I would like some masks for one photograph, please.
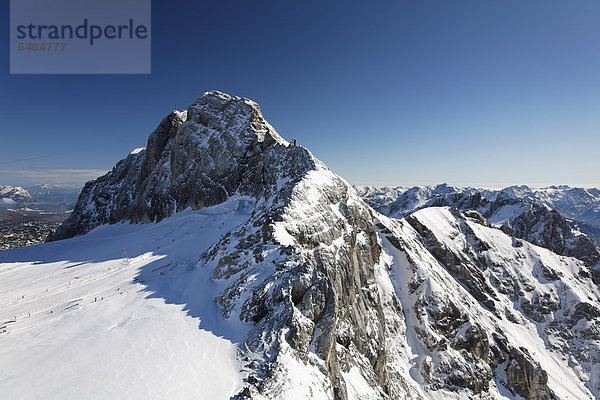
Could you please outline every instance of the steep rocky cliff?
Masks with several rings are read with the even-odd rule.
[[[249,100],[229,96],[219,92],[209,92],[197,100],[184,112],[173,112],[164,119],[150,136],[145,150],[131,154],[115,166],[108,174],[86,184],[72,215],[51,239],[56,240],[85,233],[101,224],[129,220],[133,222],[158,221],[188,207],[196,209],[221,203],[235,193],[268,197],[277,185],[277,178],[299,177],[311,164],[306,152],[300,148],[287,149],[287,144],[264,119],[257,104]]]
[[[287,397],[314,399],[419,399],[460,398],[591,399],[600,394],[598,370],[599,353],[600,294],[584,262],[517,239],[494,227],[479,213],[443,207],[429,207],[401,219],[388,218],[368,206],[352,187],[301,146],[290,146],[263,118],[255,102],[217,92],[207,92],[182,113],[175,112],[164,119],[150,137],[146,150],[128,156],[106,175],[86,185],[71,217],[56,232],[54,240],[85,234],[99,225],[125,221],[147,223],[164,219],[186,208],[201,209],[239,198],[239,205],[250,213],[249,219],[222,233],[194,262],[193,274],[206,270],[219,289],[215,298],[222,321],[242,321],[249,329],[238,349],[245,376],[244,387],[234,396],[239,399],[282,399]],[[178,287],[178,291],[195,291],[195,287]]]

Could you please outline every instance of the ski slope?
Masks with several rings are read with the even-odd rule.
[[[3,399],[112,399],[117,398],[140,399],[217,399],[228,398],[240,390],[244,376],[237,358],[237,347],[244,337],[248,327],[237,318],[223,320],[212,298],[227,283],[210,279],[211,271],[197,262],[202,254],[222,236],[249,218],[253,202],[247,198],[233,197],[224,204],[195,211],[188,209],[157,224],[136,224],[124,223],[100,226],[85,236],[36,246],[0,252],[0,392]],[[128,258],[122,257],[124,248]]]

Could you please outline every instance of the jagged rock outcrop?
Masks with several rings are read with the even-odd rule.
[[[408,219],[396,220],[379,217],[379,229],[389,244],[388,249],[400,251],[395,255],[406,268],[396,278],[403,287],[400,297],[405,310],[413,310],[414,331],[430,354],[420,371],[430,388],[444,388],[455,391],[469,389],[474,395],[493,391],[490,382],[506,388],[514,395],[529,399],[563,398],[565,394],[556,393],[561,387],[560,379],[569,380],[564,374],[558,381],[544,367],[553,365],[548,360],[556,356],[587,371],[578,378],[588,383],[590,390],[597,391],[596,367],[600,361],[600,336],[596,328],[598,310],[586,301],[588,293],[595,298],[598,292],[583,263],[556,255],[547,250],[510,237],[492,227],[479,215],[454,209],[431,207],[412,214]],[[578,285],[570,286],[572,279],[585,283],[585,292],[579,292]],[[527,340],[527,347],[521,340],[531,334],[540,342],[535,345]]]
[[[594,242],[586,235],[575,233],[567,223],[564,217],[554,210],[549,210],[545,207],[536,205],[532,205],[530,210],[523,213],[508,221],[501,226],[501,229],[509,235],[524,239],[532,243],[549,249],[558,254],[570,256],[580,259],[589,265],[595,264],[600,258],[600,254]]]
[[[372,209],[347,182],[333,173],[302,146],[289,146],[264,119],[256,102],[211,91],[192,104],[186,112],[170,114],[150,136],[146,150],[129,155],[106,175],[85,185],[73,214],[56,233],[54,240],[84,234],[98,225],[123,221],[148,223],[161,220],[188,207],[198,209],[235,199],[251,210],[247,220],[221,235],[196,261],[194,268],[208,271],[218,290],[215,300],[222,320],[238,319],[250,327],[238,355],[246,375],[244,388],[234,397],[240,399],[279,399],[293,396],[321,399],[390,399],[471,398],[488,399],[520,396],[527,399],[572,398],[590,399],[600,394],[597,366],[600,360],[600,292],[591,279],[588,267],[577,259],[561,255],[506,234],[487,212],[509,206],[476,194],[453,198],[452,208],[434,204],[403,219],[389,218]],[[557,228],[545,235],[553,246],[567,246],[567,236],[557,243]],[[454,196],[451,187],[437,187],[435,199]],[[523,224],[523,237],[534,228]]]
[[[532,360],[526,348],[516,349],[512,348],[509,355],[509,362],[505,370],[507,378],[507,382],[513,393],[518,395],[525,399],[540,400],[550,400],[554,398],[552,391],[547,387],[548,377],[547,372],[542,369],[538,363]]]
[[[287,144],[263,118],[258,105],[250,100],[229,96],[219,92],[209,92],[197,100],[185,112],[173,112],[164,119],[150,136],[146,150],[130,155],[119,163],[108,174],[86,184],[71,216],[49,240],[56,240],[83,234],[101,224],[129,220],[133,222],[158,221],[188,207],[196,209],[221,203],[235,193],[253,196],[267,195],[277,180],[280,171],[273,171],[272,166],[280,167],[284,176],[300,176],[312,163],[300,148],[287,149]]]
[[[238,306],[249,278],[265,271],[265,259],[255,253],[262,254],[268,246],[278,242],[284,244],[281,254],[270,261],[269,276],[260,282],[246,288],[253,294],[240,306],[240,316],[245,321],[255,323],[246,343],[253,355],[273,354],[272,349],[278,349],[279,353],[289,348],[303,362],[320,370],[331,382],[332,398],[349,399],[345,375],[353,368],[358,368],[380,398],[390,395],[402,397],[409,396],[409,384],[400,376],[392,377],[394,367],[386,364],[389,350],[385,345],[385,319],[375,280],[375,265],[379,260],[379,248],[370,210],[356,195],[347,184],[327,170],[318,169],[311,172],[289,192],[283,191],[283,198],[276,197],[275,202],[283,206],[274,210],[266,208],[258,211],[255,218],[260,222],[259,226],[243,226],[229,238],[215,247],[202,262],[215,266],[213,276],[223,279],[232,279],[232,284],[217,299],[226,317]],[[254,372],[253,380],[240,398],[260,395],[270,398],[284,392],[280,375],[270,373],[272,368],[285,368],[278,356],[261,355],[259,364],[264,368]],[[248,256],[240,255],[240,250],[249,246],[255,250]],[[283,336],[276,334],[283,326],[287,332]],[[272,220],[274,229],[264,231]],[[243,246],[230,246],[242,242]]]

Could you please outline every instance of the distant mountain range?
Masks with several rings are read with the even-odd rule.
[[[77,201],[81,188],[66,187],[49,185],[35,185],[22,187],[20,186],[4,186],[0,185],[0,209],[5,209],[9,208],[15,210],[28,211],[32,212],[36,210],[47,212],[48,211],[56,211],[61,209],[65,210],[74,206]]]
[[[41,243],[66,219],[77,201],[80,189],[67,187],[44,185],[36,185],[26,187],[0,186],[0,250]]]
[[[498,190],[464,187],[455,187],[442,184],[435,186],[396,187],[378,186],[354,186],[368,203],[379,211],[389,216],[401,218],[425,207],[445,205],[478,210],[488,218],[493,225],[510,227],[518,217],[527,212],[546,213],[540,207],[558,212],[574,230],[584,233],[592,237],[596,243],[600,243],[600,190],[595,188],[580,188],[563,185],[543,188],[531,188],[525,185],[513,186]]]
[[[572,187],[565,185],[542,188],[531,188],[525,185],[511,186],[499,190],[467,187],[453,187],[446,184],[442,184],[435,186],[394,187],[384,186],[354,186],[366,200],[375,202],[380,207],[386,207],[390,213],[398,217],[411,212],[435,202],[434,198],[445,197],[452,197],[468,195],[479,193],[484,197],[492,201],[496,200],[499,196],[544,205],[560,212],[565,218],[600,229],[600,190],[596,188],[586,188]]]

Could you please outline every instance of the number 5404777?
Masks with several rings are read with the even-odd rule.
[[[19,42],[17,46],[18,51],[64,51],[67,43],[49,42],[43,42],[39,43],[35,42],[25,42],[27,43]]]

